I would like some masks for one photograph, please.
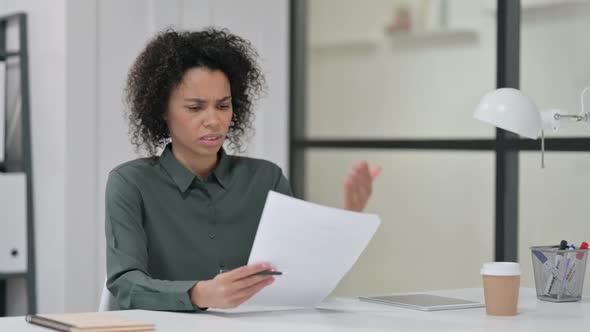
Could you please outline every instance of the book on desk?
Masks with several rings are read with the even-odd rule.
[[[51,328],[59,331],[72,332],[128,332],[151,331],[155,329],[156,325],[130,319],[120,315],[109,313],[78,313],[74,314],[52,314],[28,315],[25,317],[27,322],[33,324]]]

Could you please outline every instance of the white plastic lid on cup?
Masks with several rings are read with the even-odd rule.
[[[521,275],[520,263],[510,262],[492,262],[490,263],[484,263],[480,271],[481,275],[500,276],[510,276]]]

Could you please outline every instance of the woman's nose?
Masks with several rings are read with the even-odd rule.
[[[216,112],[214,109],[210,108],[206,110],[205,126],[208,127],[213,127],[218,126],[220,122]]]

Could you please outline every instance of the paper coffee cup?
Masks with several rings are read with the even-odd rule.
[[[483,264],[480,272],[482,276],[486,308],[487,315],[506,316],[516,315],[517,311],[521,271],[519,263],[507,262],[494,262]]]

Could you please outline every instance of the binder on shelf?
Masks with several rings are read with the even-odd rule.
[[[6,131],[6,97],[5,93],[6,89],[6,61],[0,61],[0,164],[4,161],[5,157]]]
[[[0,173],[0,274],[4,274],[23,273],[27,271],[27,216],[26,193],[26,175],[23,173]]]

